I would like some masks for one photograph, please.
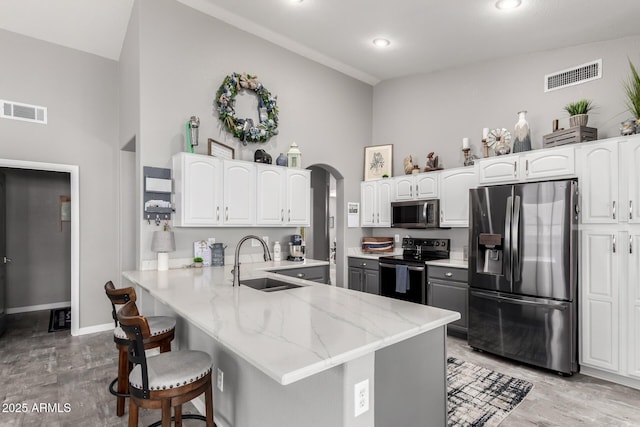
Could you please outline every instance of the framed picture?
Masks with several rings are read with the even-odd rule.
[[[386,145],[372,146],[365,147],[364,176],[364,181],[387,177],[391,177],[392,173],[393,159],[392,160],[393,148],[393,144]]]
[[[231,160],[235,158],[235,152],[234,148],[221,143],[209,138],[208,141],[208,155],[218,157],[225,159],[231,159]]]

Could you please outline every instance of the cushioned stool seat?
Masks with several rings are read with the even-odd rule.
[[[176,322],[175,318],[166,316],[148,316],[147,319],[149,323],[150,331],[150,336],[152,337],[156,336],[175,330]],[[127,336],[120,326],[119,326],[114,329],[114,338],[125,340],[128,340]]]
[[[210,356],[206,353],[199,351],[182,351],[159,354],[155,356],[147,357],[148,381],[148,386],[149,390],[165,390],[190,384],[202,378],[211,371],[213,362]],[[129,382],[130,386],[141,390],[143,389],[141,364],[134,367],[129,376]]]
[[[109,386],[109,390],[113,395],[117,396],[117,404],[116,413],[118,417],[124,415],[125,407],[125,398],[129,396],[128,389],[129,391],[128,379],[131,368],[127,358],[127,352],[129,347],[130,341],[123,329],[118,325],[116,309],[116,305],[123,305],[130,301],[136,301],[136,295],[135,291],[132,287],[116,289],[113,283],[109,281],[104,286],[107,296],[111,302],[112,306],[112,316],[115,322],[114,339],[119,352],[118,371],[118,376],[113,380]],[[171,350],[171,342],[174,338],[176,322],[175,318],[166,316],[149,316],[148,320],[150,331],[148,338],[144,342],[144,348],[148,349],[158,348],[162,354]]]

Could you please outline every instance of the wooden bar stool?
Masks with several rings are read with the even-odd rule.
[[[112,305],[112,316],[115,322],[114,339],[119,353],[118,362],[118,375],[109,386],[109,391],[117,397],[117,408],[116,413],[118,417],[124,415],[125,403],[125,398],[129,396],[128,390],[129,388],[128,378],[132,367],[128,360],[127,355],[130,341],[125,333],[118,324],[116,309],[116,305],[122,305],[131,301],[136,302],[136,296],[135,291],[132,287],[116,289],[112,281],[108,281],[104,287],[106,293]],[[171,342],[174,338],[176,322],[174,318],[165,316],[151,316],[147,318],[149,323],[150,333],[143,345],[145,349],[159,348],[161,353],[167,352],[171,351]],[[117,390],[114,390],[114,386],[117,382]]]
[[[138,407],[162,410],[162,427],[171,426],[171,409],[175,407],[175,426],[182,426],[182,419],[199,419],[206,422],[207,427],[214,427],[213,415],[212,360],[210,355],[201,351],[176,351],[147,357],[144,350],[145,342],[150,336],[148,319],[140,315],[134,301],[129,301],[118,311],[117,316],[121,326],[130,341],[128,356],[134,367],[129,376],[130,397],[129,420],[129,427],[138,427]],[[187,402],[205,392],[206,417],[199,415],[182,415],[182,404]]]

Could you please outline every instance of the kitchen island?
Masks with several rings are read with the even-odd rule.
[[[240,280],[270,276],[302,287],[267,293],[244,286],[233,287],[229,266],[158,271],[135,271],[122,273],[124,277],[136,286],[141,312],[148,315],[175,315],[178,319],[175,348],[203,349],[213,355],[215,384],[223,371],[222,391],[215,387],[214,402],[217,424],[222,427],[283,426],[299,427],[314,426],[446,426],[446,325],[461,317],[458,313],[283,276],[269,271],[327,264],[320,261],[307,260],[303,263],[286,261],[242,264]]]

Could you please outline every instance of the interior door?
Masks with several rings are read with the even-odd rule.
[[[6,212],[5,189],[5,175],[0,172],[0,257],[3,257],[0,261],[0,335],[2,335],[6,329],[6,264],[7,260],[6,253],[6,232],[5,223],[6,219],[5,216]]]

